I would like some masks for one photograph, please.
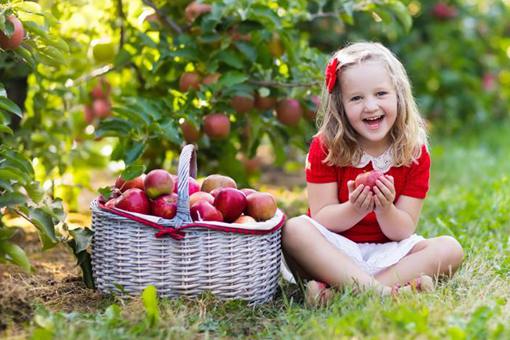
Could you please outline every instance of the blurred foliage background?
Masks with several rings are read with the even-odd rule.
[[[309,1],[225,0],[194,2],[187,0],[124,1],[120,0],[65,1],[41,0],[37,2],[0,0],[0,32],[9,37],[15,29],[8,19],[12,14],[20,19],[26,32],[20,47],[0,49],[0,138],[1,142],[0,183],[2,214],[22,214],[38,228],[45,246],[50,247],[60,240],[55,225],[66,227],[62,199],[68,211],[86,210],[77,199],[83,190],[96,191],[101,174],[133,176],[161,166],[175,173],[179,151],[185,143],[197,143],[200,174],[220,173],[232,176],[242,185],[255,185],[261,173],[270,167],[301,170],[303,155],[315,130],[314,114],[325,65],[332,52],[352,41],[365,40],[380,41],[394,51],[404,64],[412,81],[416,98],[432,133],[451,136],[468,127],[483,128],[484,124],[508,119],[510,71],[508,67],[510,44],[509,3],[501,0],[441,1],[354,0],[350,1],[316,0]],[[13,255],[21,253],[6,244],[12,233],[0,222],[0,246],[4,243]],[[72,243],[77,254],[86,248],[75,230],[67,240]],[[3,258],[13,262],[12,255]]]

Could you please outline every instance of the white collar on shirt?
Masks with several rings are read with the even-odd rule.
[[[352,165],[357,168],[361,168],[365,167],[368,163],[372,162],[372,166],[374,170],[377,170],[386,173],[393,165],[393,158],[391,148],[388,148],[384,153],[380,155],[375,157],[370,155],[365,152],[363,152],[362,156],[358,164]]]

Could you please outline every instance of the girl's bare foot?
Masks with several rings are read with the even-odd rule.
[[[312,307],[319,307],[328,305],[331,301],[333,297],[333,292],[325,283],[313,280],[307,282],[305,289],[305,302],[307,306]]]

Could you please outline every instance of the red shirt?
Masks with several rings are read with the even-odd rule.
[[[338,186],[338,199],[340,203],[348,201],[348,194],[347,181],[355,179],[357,175],[364,172],[373,170],[371,161],[364,168],[358,168],[351,166],[342,167],[334,166],[329,166],[321,162],[327,157],[326,147],[321,142],[319,138],[315,137],[312,141],[309,151],[306,172],[306,180],[310,183],[324,183],[337,182]],[[391,167],[385,174],[393,176],[394,180],[396,195],[395,202],[403,195],[421,199],[425,198],[429,188],[430,162],[430,156],[425,146],[423,146],[421,156],[418,160],[409,166]],[[351,228],[338,234],[344,236],[353,241],[359,243],[369,242],[378,243],[390,242],[391,240],[384,235],[377,220],[374,212],[370,212],[364,218]]]

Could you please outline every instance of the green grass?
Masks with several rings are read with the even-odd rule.
[[[125,301],[119,299],[109,307],[94,314],[74,313],[51,313],[42,308],[36,313],[29,330],[34,338],[79,339],[127,339],[142,338],[153,339],[230,338],[235,337],[293,339],[370,338],[406,339],[423,338],[476,339],[510,338],[510,281],[510,160],[510,127],[505,124],[447,138],[432,137],[431,147],[433,164],[430,193],[426,201],[420,222],[419,233],[429,237],[444,234],[454,235],[464,246],[466,257],[460,270],[451,280],[442,282],[434,293],[404,296],[397,299],[381,298],[369,293],[356,294],[346,291],[337,293],[335,301],[331,306],[321,309],[310,309],[303,306],[301,294],[295,286],[283,284],[274,302],[251,308],[241,301],[220,302],[208,294],[193,300],[160,300],[157,305],[141,298]],[[292,199],[291,207],[305,205]]]

